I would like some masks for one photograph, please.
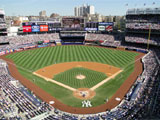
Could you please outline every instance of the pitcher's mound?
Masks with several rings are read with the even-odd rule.
[[[96,93],[88,88],[81,88],[77,89],[77,90],[73,92],[74,97],[84,100],[93,98],[94,97]]]
[[[77,74],[76,79],[82,80],[86,78],[86,76],[82,75],[78,75]]]

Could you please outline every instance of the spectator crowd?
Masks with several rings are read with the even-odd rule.
[[[146,36],[142,35],[129,35],[125,37],[125,41],[129,42],[138,43],[143,43],[147,44],[148,42],[148,36],[144,35]],[[149,44],[156,45],[160,46],[160,37],[152,36],[151,35],[149,42]]]
[[[58,33],[55,33],[51,34],[37,34],[33,35],[17,36],[11,37],[5,36],[1,36],[0,39],[0,43],[4,45],[0,45],[0,52],[10,50],[8,51],[12,50],[15,50],[20,48],[24,48],[28,46],[35,46],[37,42],[42,41],[55,41],[60,40],[59,35]]]
[[[149,23],[126,23],[126,28],[133,29],[139,29],[137,30],[141,29],[148,30],[151,28],[153,31],[153,29],[156,30],[160,30],[160,24],[151,23],[153,24]]]
[[[90,41],[105,41],[106,40],[112,42],[114,41],[114,36],[113,35],[105,34],[99,34],[87,33],[86,36],[85,40]]]

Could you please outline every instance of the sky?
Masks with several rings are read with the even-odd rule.
[[[84,5],[82,4],[87,4],[95,6],[95,12],[106,16],[111,15],[125,15],[126,12],[128,8],[137,8],[156,7],[160,7],[160,0],[0,0],[0,8],[4,9],[6,14],[6,16],[22,16],[35,15],[39,15],[39,12],[43,10],[46,10],[47,14],[47,16],[50,16],[52,12],[53,13],[57,13],[61,15],[61,16],[65,16],[74,15],[74,7]],[[152,3],[154,2],[155,4]],[[145,3],[145,7],[144,5]]]

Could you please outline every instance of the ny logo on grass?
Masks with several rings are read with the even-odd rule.
[[[82,107],[92,107],[91,103],[92,102],[88,100],[84,100],[83,102],[82,100]]]

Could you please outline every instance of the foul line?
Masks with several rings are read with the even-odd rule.
[[[89,88],[93,91],[105,83],[111,79],[112,79],[117,76],[117,75],[123,71],[124,70],[120,70],[111,76],[102,81],[91,88]]]
[[[76,91],[77,89],[71,87],[62,83],[58,82],[57,81],[46,77],[39,74],[35,72],[33,72],[33,74],[42,78],[46,80],[47,81],[49,81],[63,87],[72,91]],[[112,79],[117,76],[117,75],[123,71],[124,70],[120,70],[114,74],[106,79],[105,79],[91,88],[89,89],[93,91],[102,85],[107,82],[111,79]]]
[[[47,81],[49,81],[63,87],[72,91],[76,91],[76,89],[62,83],[58,82],[55,80],[48,78],[36,73],[37,72],[33,72],[33,74],[42,78],[46,80]]]

